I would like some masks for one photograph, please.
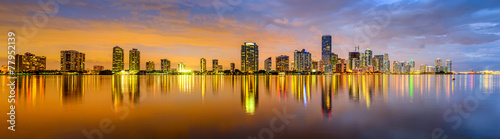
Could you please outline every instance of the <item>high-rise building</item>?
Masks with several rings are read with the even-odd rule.
[[[452,61],[450,60],[446,60],[446,71],[447,73],[451,73],[452,71]]]
[[[133,49],[129,51],[129,71],[136,72],[138,72],[140,69],[140,51],[136,50],[138,49],[133,48]]]
[[[409,64],[411,69],[415,69],[415,63],[413,59],[410,59],[409,63],[407,64]]]
[[[223,66],[222,65],[218,65],[218,71],[222,71],[221,72],[223,71]]]
[[[372,64],[372,49],[371,51],[368,47],[366,51],[365,49],[365,57],[366,61],[364,62],[366,62],[366,66],[372,66],[373,62]]]
[[[271,71],[272,69],[272,61],[270,56],[269,58],[268,58],[264,61],[264,65],[265,71]]]
[[[18,73],[29,72],[33,72],[42,71],[46,70],[46,57],[44,56],[35,56],[35,55],[28,52],[27,52],[23,55],[16,54],[15,56],[15,60],[16,64],[14,66],[16,72]]]
[[[332,48],[331,50],[332,42],[332,36],[330,35],[323,35],[322,38],[322,59],[320,59],[324,62],[320,64],[326,65],[331,64],[331,58]]]
[[[124,54],[123,49],[117,46],[113,47],[113,53],[112,70],[114,72],[119,72],[124,70]]]
[[[393,73],[398,74],[402,72],[399,70],[401,70],[400,65],[398,61],[393,61]]]
[[[366,58],[364,53],[360,53],[360,57],[359,58],[361,63],[361,67],[363,67],[367,66],[366,63]]]
[[[166,59],[161,59],[161,69],[163,73],[166,73],[170,71],[170,60]]]
[[[421,64],[419,68],[421,73],[426,73],[427,72],[426,69],[427,65],[423,64]]]
[[[155,63],[153,61],[149,61],[147,62],[146,63],[146,71],[151,72],[155,70]]]
[[[442,60],[439,58],[438,57],[435,61],[435,72],[440,72],[440,71],[442,64]]]
[[[258,65],[259,67],[259,59],[258,61],[259,56],[258,45],[255,43],[249,43],[245,42],[241,47],[241,71],[246,72],[255,72],[259,70]]]
[[[104,66],[100,65],[94,65],[93,68],[94,71],[103,71],[104,70]]]
[[[230,63],[231,73],[233,73],[234,75],[235,71],[235,63]]]
[[[387,53],[385,53],[384,56],[383,60],[383,64],[384,70],[383,68],[383,73],[389,74],[390,72],[390,64],[389,57]]]
[[[311,54],[303,49],[301,51],[295,50],[294,55],[295,67],[298,72],[310,72],[311,68]]]
[[[84,71],[85,67],[85,54],[74,50],[64,50],[60,52],[61,56],[61,71]]]
[[[279,72],[287,72],[289,69],[289,56],[283,55],[276,57],[276,71]]]
[[[186,69],[185,70],[186,66],[183,62],[179,62],[181,63],[178,63],[178,71],[180,72],[184,72]]]
[[[297,69],[295,67],[295,61],[291,61],[291,71],[296,71]]]
[[[348,70],[352,70],[353,68],[354,66],[355,68],[355,63],[353,61],[357,59],[359,60],[360,54],[359,52],[349,52],[349,56],[348,60],[347,67]]]
[[[217,73],[219,72],[218,59],[213,59],[212,62],[212,72]]]
[[[200,71],[201,73],[205,73],[206,71],[206,59],[202,58],[200,60]]]
[[[375,55],[373,59],[373,64],[375,73],[376,72],[383,72],[384,68],[384,55]]]

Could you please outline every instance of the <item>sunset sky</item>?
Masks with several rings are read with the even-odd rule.
[[[86,68],[90,69],[95,65],[102,65],[107,69],[111,69],[112,49],[116,45],[125,49],[125,68],[128,69],[128,51],[136,47],[141,53],[141,69],[145,69],[145,62],[150,61],[156,62],[156,69],[160,69],[160,59],[166,58],[171,60],[172,68],[177,68],[177,63],[184,62],[191,70],[199,70],[199,58],[207,58],[207,68],[211,68],[211,59],[218,59],[225,69],[229,69],[229,63],[236,62],[236,68],[240,69],[240,49],[243,42],[254,42],[259,45],[260,59],[260,69],[263,69],[264,60],[268,57],[273,57],[273,70],[276,56],[285,55],[293,56],[293,50],[305,49],[312,53],[313,59],[321,60],[321,35],[329,34],[333,36],[332,51],[342,58],[347,58],[347,53],[354,50],[354,46],[359,45],[362,51],[369,47],[375,55],[388,53],[391,61],[407,61],[415,59],[417,67],[421,64],[433,65],[436,58],[453,60],[453,71],[476,70],[500,70],[500,0],[455,0],[451,1],[435,0],[318,0],[139,0],[55,0],[58,6],[46,8],[35,0],[1,0],[0,5],[0,28],[4,35],[0,35],[1,40],[6,41],[8,31],[15,31],[18,39],[17,53],[29,52],[47,57],[47,69],[59,69],[60,50],[76,50],[86,54]],[[5,47],[0,55],[1,66],[7,64],[7,53]],[[361,37],[368,41],[359,42]]]

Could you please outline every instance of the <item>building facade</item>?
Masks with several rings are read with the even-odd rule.
[[[46,69],[46,57],[44,56],[37,56],[31,53],[27,52],[23,55],[17,54],[15,56],[15,60],[16,64],[14,65],[15,71],[15,72],[19,73],[28,72],[34,72],[45,71]]]
[[[264,68],[266,72],[268,72],[272,70],[272,61],[270,56],[269,58],[267,58],[264,62]]]
[[[216,73],[220,72],[219,71],[218,59],[213,59],[212,62],[212,72]]]
[[[146,71],[151,72],[155,70],[155,63],[153,61],[149,61],[147,62],[146,63]]]
[[[200,60],[200,72],[202,73],[206,73],[206,59],[202,58]]]
[[[161,69],[163,73],[165,73],[169,72],[171,67],[170,64],[170,60],[166,59],[161,59]]]
[[[320,64],[326,65],[331,64],[331,56],[332,50],[331,45],[332,47],[332,36],[330,35],[326,35],[322,36],[322,58],[321,56],[322,63]]]
[[[113,47],[113,53],[112,70],[114,72],[119,72],[124,70],[124,54],[123,49],[117,46]]]
[[[283,55],[276,57],[276,71],[279,72],[287,72],[289,69],[289,56]]]
[[[65,72],[70,71],[84,71],[85,67],[85,54],[74,50],[65,50],[60,52],[61,56],[61,71]]]
[[[129,51],[129,71],[137,72],[140,71],[140,51],[138,51],[138,49],[133,48],[133,49]]]
[[[255,43],[249,43],[245,42],[241,47],[241,71],[244,72],[255,72],[259,70],[259,56],[258,45]]]
[[[298,72],[310,72],[311,70],[311,54],[304,49],[300,50],[302,51],[295,50],[294,55],[294,61],[295,67]]]

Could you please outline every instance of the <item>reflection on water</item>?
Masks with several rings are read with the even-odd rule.
[[[112,86],[113,84],[111,96],[113,107],[116,111],[120,106],[124,105],[124,96],[128,98],[125,98],[128,102],[125,103],[133,105],[139,102],[140,98],[140,87],[139,76],[137,75],[113,75],[112,77],[111,75],[112,81]]]
[[[70,75],[66,75],[64,76],[60,76],[60,77],[61,85],[60,98],[62,103],[65,104],[78,103],[82,103],[85,95],[85,91],[87,83],[87,76]]]
[[[259,95],[259,87],[258,76],[242,76],[241,79],[241,104],[247,114],[253,115],[258,105]]]
[[[419,137],[427,137],[427,128],[431,129],[448,124],[443,119],[442,113],[454,104],[460,103],[466,97],[475,92],[494,94],[499,92],[500,76],[496,75],[330,75],[326,76],[310,75],[265,76],[259,75],[242,76],[204,75],[114,75],[110,76],[88,75],[48,75],[46,76],[18,76],[17,107],[20,115],[27,112],[32,114],[21,116],[25,119],[35,118],[40,115],[53,120],[62,120],[63,125],[54,125],[53,129],[64,129],[66,125],[77,126],[78,121],[94,123],[107,116],[99,112],[117,112],[120,107],[127,106],[139,112],[130,111],[130,117],[123,121],[115,121],[122,125],[119,131],[113,134],[135,132],[142,128],[159,132],[155,136],[168,138],[172,134],[181,134],[209,129],[221,129],[220,134],[236,134],[230,137],[246,138],[246,133],[264,127],[260,125],[268,125],[269,115],[273,115],[272,109],[288,108],[289,112],[305,119],[297,118],[295,122],[300,123],[308,120],[307,124],[291,124],[287,128],[290,132],[315,134],[324,133],[329,136],[355,135],[372,128],[408,130],[403,132],[413,133],[413,130],[419,130]],[[498,110],[500,105],[494,102],[486,101],[480,104],[480,109],[474,114],[486,119],[500,116],[500,111],[490,111],[492,108]],[[499,131],[494,125],[490,127],[488,123],[500,124],[499,122],[484,122],[479,124],[485,131],[478,131],[467,127],[448,133],[457,135],[463,131],[474,130],[474,134],[467,137],[477,137],[480,132]],[[162,134],[163,127],[172,127],[168,124],[157,125],[156,121],[164,121],[166,117],[188,127],[181,128]],[[45,111],[67,111],[69,106],[78,115],[83,115],[92,120],[76,119],[70,116],[63,117]],[[387,122],[391,119],[406,119],[421,124],[418,128],[405,124],[401,125]],[[61,131],[55,130],[44,133],[47,138],[59,137],[55,133]],[[9,88],[2,86],[2,95],[7,98]],[[0,81],[4,84],[8,84],[7,76],[1,76]],[[346,133],[338,132],[333,133],[329,129],[343,129]],[[67,132],[80,135],[79,128]],[[379,137],[384,138],[395,133],[382,133]],[[49,124],[43,121],[35,121],[35,125]],[[19,127],[29,127],[27,123],[20,122]],[[210,134],[209,138],[218,138],[217,134]],[[464,121],[464,125],[477,124]],[[296,137],[291,134],[283,133],[288,137]],[[144,118],[147,124],[139,124]],[[500,99],[492,95],[493,100]],[[41,126],[32,126],[33,130]]]

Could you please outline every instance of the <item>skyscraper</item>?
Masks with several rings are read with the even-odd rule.
[[[373,64],[375,73],[376,72],[383,72],[384,66],[384,55],[375,55],[373,59],[374,59],[373,62],[374,62]]]
[[[317,72],[318,71],[318,67],[319,67],[318,61],[312,61],[311,64],[311,69],[313,72]]]
[[[331,35],[323,35],[322,38],[322,59],[320,59],[324,62],[320,64],[324,64],[323,65],[331,64],[331,55],[332,51],[331,47],[332,43],[332,39]]]
[[[264,65],[265,71],[271,71],[272,69],[272,61],[270,56],[269,58],[268,58],[264,61]]]
[[[186,68],[185,70],[186,65],[182,62],[178,63],[178,72],[185,72]]]
[[[389,74],[390,72],[390,64],[389,57],[387,53],[385,53],[383,59],[383,66],[384,68],[383,73]]]
[[[129,71],[134,72],[138,72],[140,69],[140,51],[136,50],[138,49],[133,48],[133,49],[129,51]]]
[[[310,72],[311,68],[311,54],[303,49],[301,51],[295,50],[294,54],[294,58],[295,66],[296,70],[300,72]]]
[[[74,50],[64,50],[60,52],[61,56],[61,71],[84,71],[85,67],[85,54]]]
[[[289,56],[283,55],[276,57],[276,71],[279,72],[287,72],[289,69]]]
[[[439,58],[438,57],[435,61],[435,72],[440,72],[440,71],[442,64],[442,60]]]
[[[241,71],[246,72],[255,72],[259,70],[258,65],[259,67],[259,59],[258,61],[259,56],[258,45],[255,43],[249,43],[245,42],[241,47]]]
[[[119,72],[124,70],[124,54],[123,49],[117,46],[113,47],[113,53],[112,70],[114,72]]]
[[[357,59],[359,60],[360,54],[359,52],[349,52],[349,57],[347,65],[347,68],[348,70],[352,70],[355,66],[353,61]]]
[[[235,63],[230,63],[231,73],[233,73],[234,75],[235,71]]]
[[[452,61],[450,60],[446,60],[446,71],[447,73],[451,73],[452,71]]]
[[[161,69],[163,73],[166,73],[170,71],[170,60],[166,59],[161,59]]]
[[[398,61],[393,61],[393,73],[398,74],[402,72],[399,70],[401,70],[400,65]]]
[[[212,72],[217,73],[219,72],[218,59],[213,59],[212,62]]]
[[[151,72],[155,70],[155,63],[153,61],[149,61],[147,62],[146,63],[146,71]]]
[[[366,62],[366,66],[372,66],[373,62],[372,64],[372,49],[371,51],[368,47],[366,51],[365,49],[365,56]]]
[[[205,73],[206,71],[206,59],[202,58],[200,60],[200,71],[201,73]]]
[[[411,69],[415,69],[415,63],[413,59],[410,59],[409,64]]]
[[[427,72],[426,69],[427,65],[423,64],[421,64],[419,68],[421,73],[426,73]]]

